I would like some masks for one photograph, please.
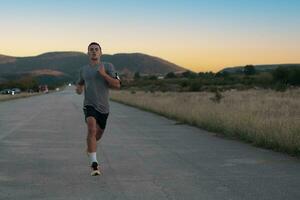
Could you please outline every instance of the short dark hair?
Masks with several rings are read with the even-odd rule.
[[[91,42],[88,46],[88,51],[89,49],[89,48],[91,45],[95,45],[99,46],[99,47],[101,51],[101,45],[100,47],[99,43],[95,42]]]

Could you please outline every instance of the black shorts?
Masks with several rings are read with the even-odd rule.
[[[93,106],[85,106],[83,109],[85,116],[85,120],[87,123],[87,117],[90,117],[91,116],[95,118],[97,123],[98,124],[100,128],[104,130],[105,129],[107,120],[109,113],[100,113],[99,111],[95,110]]]

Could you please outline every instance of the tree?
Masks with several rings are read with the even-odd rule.
[[[165,78],[176,78],[176,76],[174,72],[168,72],[170,73],[166,74]]]
[[[283,67],[279,67],[275,69],[272,73],[273,77],[275,81],[280,82],[286,84],[288,83],[289,79],[289,70],[287,68]]]
[[[196,78],[197,76],[197,74],[188,70],[188,71],[183,72],[182,75],[183,77],[190,78]]]
[[[256,71],[253,65],[246,65],[244,68],[244,74],[247,75],[252,75],[256,74]]]
[[[150,81],[151,80],[157,80],[157,76],[153,75],[152,75],[148,77]]]
[[[29,76],[25,77],[24,77],[18,80],[12,80],[5,82],[0,86],[3,88],[18,88],[22,90],[34,89],[38,87],[38,82],[36,78]]]
[[[140,79],[140,73],[139,72],[135,72],[134,77],[135,81],[136,80]]]
[[[191,84],[190,82],[190,91],[200,91],[202,87],[202,85],[201,81],[197,80],[190,80]]]
[[[300,85],[300,69],[293,69],[289,70],[289,82],[293,85]]]
[[[215,76],[217,77],[221,77],[225,78],[229,76],[229,72],[227,71],[223,71],[221,72],[217,72]]]
[[[215,77],[215,74],[213,72],[209,71],[210,72],[200,72],[198,73],[198,77],[211,79]]]

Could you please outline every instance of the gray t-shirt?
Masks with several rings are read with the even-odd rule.
[[[98,111],[101,113],[109,113],[109,105],[108,101],[109,95],[109,85],[107,81],[100,75],[98,71],[99,65],[92,66],[88,64],[88,65],[83,66],[80,70],[79,75],[79,79],[77,83],[77,84],[82,85],[84,85],[84,99],[83,106],[87,106],[88,105],[92,106]],[[112,77],[115,78],[117,77],[117,73],[114,68],[114,67],[111,63],[103,62],[102,63],[103,65],[107,74]]]

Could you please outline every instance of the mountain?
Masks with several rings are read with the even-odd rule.
[[[121,73],[124,71],[137,72],[139,72],[145,74],[165,74],[169,72],[181,71],[182,70],[187,70],[180,66],[174,64],[170,62],[157,57],[151,56],[145,54],[137,53],[126,54],[126,53],[110,55],[103,55],[101,60],[113,63],[117,71]]]
[[[30,75],[41,77],[41,76],[50,77],[55,77],[64,80],[75,81],[78,77],[79,68],[88,63],[88,58],[86,54],[79,52],[49,52],[37,56],[25,57],[16,57],[0,55],[0,82],[2,81],[19,78],[23,76]],[[108,55],[103,55],[101,59],[105,62],[110,62],[114,65],[116,70],[121,74],[133,74],[138,71],[142,74],[165,74],[169,72],[181,71],[187,69],[157,57],[139,53],[118,53],[120,54]]]
[[[3,55],[0,54],[0,64],[8,63],[13,62],[16,60],[15,57],[14,57]]]
[[[278,67],[295,68],[300,68],[300,64],[270,64],[266,65],[253,65],[256,70],[256,71],[261,72],[267,71],[271,71],[277,68]],[[235,67],[231,67],[225,68],[219,71],[220,73],[227,71],[225,72],[232,73],[243,73],[244,67],[246,66],[237,66]]]

